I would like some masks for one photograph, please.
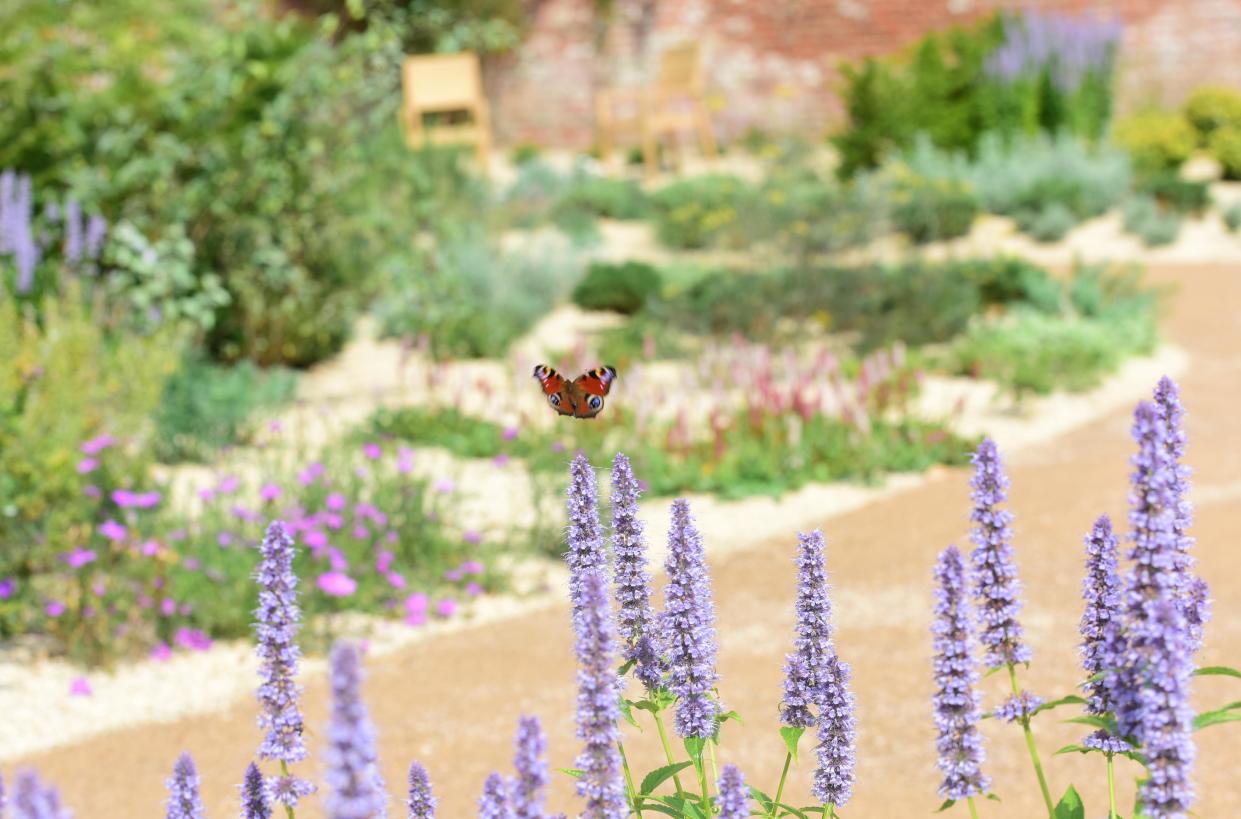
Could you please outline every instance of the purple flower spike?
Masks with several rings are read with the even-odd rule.
[[[547,764],[543,757],[546,752],[546,742],[539,719],[535,716],[525,716],[520,719],[515,742],[515,756],[514,761],[517,777],[513,782],[512,795],[513,816],[517,819],[543,819],[544,792],[549,779]]]
[[[650,694],[659,688],[666,668],[658,642],[659,636],[650,600],[651,576],[647,570],[646,547],[642,523],[638,516],[638,499],[640,491],[628,458],[619,452],[614,459],[612,473],[612,541],[615,558],[614,576],[618,609],[617,620],[618,632],[624,644],[623,655],[626,662],[633,663],[635,676]]]
[[[409,810],[408,819],[434,819],[437,802],[432,793],[429,776],[426,770],[419,762],[415,761],[411,765],[409,771],[409,793],[407,803]]]
[[[747,819],[750,815],[750,803],[748,791],[743,774],[735,765],[727,764],[723,768],[718,781],[718,796],[719,819]]]
[[[255,577],[260,587],[258,607],[256,611],[256,651],[259,658],[261,682],[256,694],[262,708],[257,723],[267,733],[257,752],[260,758],[278,760],[286,765],[302,760],[307,754],[303,739],[303,720],[298,705],[300,690],[295,681],[301,654],[296,639],[300,617],[296,591],[297,579],[293,571],[294,543],[283,523],[274,520],[269,526],[260,548],[261,558]],[[309,782],[289,776],[276,783],[275,794],[278,800],[291,808],[300,798],[314,791]]]
[[[243,819],[271,819],[272,813],[266,785],[256,764],[251,762],[246,770],[241,789],[242,813]]]
[[[59,793],[55,787],[42,782],[34,770],[24,770],[19,772],[16,778],[13,797],[13,811],[15,819],[71,819],[72,813],[61,807]]]
[[[945,778],[939,788],[940,795],[956,801],[986,792],[990,780],[980,771],[985,755],[978,727],[980,717],[979,694],[973,689],[979,678],[973,655],[973,639],[965,567],[961,554],[955,546],[949,546],[939,557],[934,574],[937,588],[933,627],[934,669],[936,689],[933,699],[938,737],[939,766]]]
[[[976,525],[970,537],[976,547],[972,554],[975,576],[975,594],[978,603],[981,632],[979,638],[985,650],[984,664],[991,668],[1029,662],[1031,655],[1030,648],[1022,643],[1022,628],[1017,619],[1021,609],[1019,595],[1021,587],[1013,560],[1011,541],[1011,513],[998,507],[1006,500],[1008,484],[996,445],[989,437],[982,441],[972,459],[975,469],[971,484],[974,509],[970,518]]]
[[[512,819],[513,813],[506,797],[504,780],[498,773],[492,772],[485,781],[479,804],[479,819]]]
[[[169,799],[167,805],[166,819],[204,819],[204,810],[199,792],[200,780],[193,761],[189,753],[183,753],[175,763],[172,776],[166,783],[169,793]]]
[[[593,469],[585,455],[579,452],[572,460],[570,470],[571,481],[567,493],[568,524],[566,561],[570,572],[570,596],[575,614],[581,609],[582,577],[594,570],[605,570],[607,562],[598,510],[596,478]]]
[[[328,770],[324,778],[328,791],[324,801],[327,816],[331,819],[372,819],[386,816],[386,798],[383,781],[378,768],[374,730],[361,697],[361,683],[363,675],[360,649],[351,642],[337,642],[331,649],[329,660],[332,701],[330,719],[327,729],[328,746],[324,755]]]
[[[1013,723],[1026,720],[1033,716],[1038,709],[1044,702],[1044,698],[1025,690],[1011,696],[995,709],[994,713],[995,717],[1009,723]]]
[[[796,628],[794,640],[796,663],[791,654],[786,665],[785,698],[782,720],[786,726],[810,727],[814,718],[807,707],[809,703],[821,706],[826,696],[832,655],[831,608],[825,567],[824,540],[821,532],[816,530],[808,535],[799,533],[799,548],[796,560],[798,571],[798,587],[796,603]]]
[[[666,571],[669,578],[662,621],[664,641],[669,653],[669,689],[678,696],[674,725],[682,738],[708,738],[715,734],[719,704],[711,697],[718,678],[716,668],[715,615],[703,544],[693,520],[688,502],[678,498],[672,505]]]
[[[1193,671],[1190,639],[1183,616],[1173,601],[1159,600],[1152,605],[1152,633],[1147,641],[1149,665],[1145,667],[1142,681],[1140,734],[1150,776],[1141,786],[1140,794],[1145,814],[1155,819],[1186,819],[1195,795],[1191,777],[1196,748],[1192,738],[1194,713],[1189,704],[1189,687]]]
[[[850,800],[855,776],[855,733],[854,698],[849,688],[850,667],[833,655],[827,660],[817,734],[819,742],[816,752],[818,763],[811,792],[821,804],[842,807]]]
[[[1082,661],[1087,680],[1084,686],[1087,697],[1087,711],[1099,717],[1112,709],[1109,691],[1114,673],[1091,681],[1099,672],[1120,670],[1124,661],[1121,582],[1118,573],[1118,541],[1113,532],[1110,518],[1104,514],[1095,523],[1089,536],[1085,537],[1087,574],[1083,582],[1084,611],[1080,626],[1083,641],[1081,645]],[[1083,745],[1112,753],[1129,750],[1130,746],[1119,738],[1101,729],[1085,739]]]
[[[618,696],[620,684],[614,665],[614,634],[605,578],[601,571],[591,571],[581,578],[582,607],[575,620],[578,667],[577,735],[585,744],[575,766],[584,772],[577,782],[577,792],[587,800],[582,819],[619,819],[629,815],[617,743],[620,738]]]

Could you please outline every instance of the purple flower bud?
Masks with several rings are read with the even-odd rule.
[[[810,727],[814,718],[806,706],[811,703],[819,706],[824,700],[830,671],[829,667],[833,654],[829,592],[825,567],[824,542],[821,531],[816,530],[808,535],[800,533],[797,559],[798,577],[794,647],[798,661],[786,663],[785,697],[782,720],[788,726]]]
[[[984,664],[991,668],[1029,662],[1031,655],[1030,648],[1022,643],[1022,628],[1017,618],[1022,606],[1018,596],[1021,588],[1014,563],[1011,542],[1011,513],[998,507],[1006,499],[1008,483],[995,443],[988,438],[982,441],[972,459],[976,471],[971,483],[974,509],[970,518],[976,525],[970,537],[976,547],[972,554],[975,576],[975,595],[978,603],[981,632],[980,641],[985,649]]]
[[[434,819],[437,800],[433,797],[429,776],[426,770],[419,762],[415,761],[411,765],[409,771],[409,793],[407,803],[409,810],[408,819]]]
[[[493,771],[485,780],[482,794],[479,803],[479,819],[513,819],[512,807],[508,804],[503,777]]]
[[[849,688],[850,667],[833,654],[828,659],[823,670],[822,698],[818,704],[819,710],[817,737],[819,742],[816,753],[818,763],[812,786],[812,793],[821,804],[843,807],[850,800],[855,777],[855,733],[854,698]]]
[[[702,541],[693,521],[688,502],[678,498],[672,505],[666,570],[669,578],[662,621],[664,644],[669,652],[669,689],[678,697],[675,716],[676,729],[683,738],[707,738],[714,735],[719,706],[711,695],[718,679],[716,668],[715,619],[710,582]]]
[[[191,756],[188,752],[182,754],[175,763],[172,776],[166,783],[169,794],[167,805],[166,819],[203,819],[204,811],[199,792],[200,780]]]
[[[1011,696],[995,709],[994,716],[998,719],[1011,723],[1025,720],[1033,716],[1035,712],[1044,702],[1044,698],[1025,690]]]
[[[251,762],[246,770],[241,789],[242,819],[271,819],[272,813],[266,784],[256,764]]]
[[[657,625],[650,601],[651,576],[647,569],[646,547],[642,522],[638,516],[639,489],[627,457],[619,452],[614,459],[612,473],[612,541],[615,558],[614,577],[618,610],[617,621],[618,632],[623,642],[623,656],[626,662],[633,662],[635,675],[649,693],[660,687],[666,666],[661,655]]]
[[[748,791],[743,774],[735,765],[727,764],[722,769],[717,785],[718,789],[718,811],[719,819],[747,819],[750,815],[750,803]]]
[[[24,770],[17,773],[13,797],[13,806],[14,819],[72,819],[72,812],[61,807],[59,791],[50,784],[45,785],[34,770]]]
[[[539,719],[535,716],[523,716],[519,722],[515,743],[515,754],[514,763],[517,776],[513,782],[511,802],[515,819],[543,819],[544,791],[549,780],[547,764],[543,757],[546,752],[546,742]]]
[[[594,472],[586,456],[579,452],[572,460],[570,468],[570,485],[567,491],[568,530],[567,535],[568,550],[566,560],[570,574],[570,596],[575,614],[581,607],[581,583],[584,576],[593,571],[606,569],[607,561],[598,510],[596,480]]]
[[[330,719],[326,733],[328,745],[324,755],[328,770],[324,778],[327,788],[324,803],[328,819],[370,819],[386,816],[386,798],[383,782],[378,768],[374,730],[361,697],[362,666],[360,649],[350,642],[337,642],[332,648],[329,659],[332,702]]]
[[[580,576],[581,608],[574,618],[578,664],[577,735],[585,744],[576,764],[583,772],[577,783],[577,792],[587,800],[582,819],[619,819],[628,815],[620,758],[617,746],[620,735],[618,720],[620,716],[618,698],[620,682],[615,670],[613,625],[604,576],[600,569]]]
[[[980,771],[985,754],[978,729],[980,696],[974,689],[979,677],[974,658],[970,608],[967,597],[965,564],[956,546],[949,546],[940,556],[935,567],[936,597],[933,626],[934,670],[936,689],[933,699],[938,736],[937,743],[939,765],[944,777],[939,789],[940,795],[956,801],[986,792],[990,780]]]

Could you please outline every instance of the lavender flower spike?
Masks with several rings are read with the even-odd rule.
[[[544,790],[549,780],[547,764],[543,757],[546,752],[546,742],[539,719],[535,716],[525,716],[520,719],[515,742],[516,751],[514,761],[517,777],[513,782],[512,795],[513,814],[518,819],[543,819]]]
[[[278,760],[285,767],[306,757],[307,753],[303,739],[303,719],[298,706],[300,690],[295,681],[301,653],[296,641],[300,617],[296,591],[297,579],[292,568],[295,549],[293,541],[282,521],[272,521],[260,546],[261,559],[255,576],[260,588],[256,616],[256,652],[259,658],[261,682],[257,690],[257,697],[261,706],[257,724],[267,732],[258,750],[258,758]],[[298,799],[314,791],[312,784],[287,774],[272,783],[277,800],[290,807],[296,806]]]
[[[199,792],[200,780],[191,756],[188,752],[182,754],[175,763],[172,776],[166,783],[170,796],[167,806],[166,819],[203,819],[204,811]]]
[[[833,654],[828,659],[825,671],[825,679],[818,723],[817,767],[811,791],[819,802],[825,806],[842,807],[850,800],[855,777],[855,733],[854,698],[849,688],[850,667]]]
[[[332,701],[330,720],[326,731],[328,746],[324,755],[327,765],[325,780],[328,792],[324,800],[326,815],[331,819],[373,819],[386,816],[386,796],[377,763],[374,731],[361,696],[361,653],[357,645],[349,642],[337,642],[331,649],[329,660]]]
[[[796,631],[794,641],[796,662],[791,654],[786,665],[785,700],[781,719],[786,726],[810,727],[814,717],[806,706],[809,702],[821,706],[827,694],[830,670],[829,665],[833,654],[831,624],[831,609],[825,565],[823,535],[818,529],[807,535],[799,533],[798,568],[798,587],[796,603]]]
[[[1150,665],[1145,668],[1140,698],[1142,703],[1140,732],[1150,777],[1141,784],[1140,794],[1145,814],[1153,819],[1186,819],[1195,796],[1190,774],[1197,750],[1192,738],[1193,712],[1189,703],[1189,687],[1193,671],[1189,636],[1183,616],[1173,601],[1160,599],[1153,604],[1152,632],[1147,642]]]
[[[934,669],[936,689],[933,699],[938,736],[937,745],[939,765],[944,777],[939,789],[940,795],[953,800],[969,798],[986,791],[990,782],[980,769],[985,756],[978,727],[980,717],[979,694],[973,689],[979,678],[973,655],[973,639],[964,560],[955,546],[950,546],[939,556],[934,573],[937,588],[933,627]]]
[[[990,438],[984,438],[971,460],[976,469],[971,484],[974,508],[970,518],[976,525],[970,537],[976,547],[972,554],[975,576],[975,594],[980,610],[980,640],[985,650],[984,664],[991,668],[1030,662],[1031,651],[1022,641],[1022,628],[1017,619],[1022,604],[1019,599],[1020,587],[1011,547],[1011,513],[998,507],[1006,500],[1008,483],[996,445]]]
[[[485,781],[479,804],[479,819],[512,819],[513,813],[506,797],[504,780],[498,773],[492,772]]]
[[[418,761],[411,763],[409,771],[409,793],[407,803],[409,810],[408,819],[434,819],[437,802],[432,793],[429,776],[426,770]]]
[[[272,813],[267,792],[267,787],[256,764],[251,762],[246,770],[241,789],[242,813],[242,819],[271,819]]]
[[[13,798],[13,812],[15,819],[71,819],[73,813],[61,807],[59,794],[55,787],[44,784],[34,770],[23,770],[17,774]]]
[[[570,485],[567,492],[568,527],[566,560],[570,573],[570,597],[575,615],[581,608],[581,588],[583,576],[593,570],[602,570],[606,568],[607,560],[598,509],[596,478],[593,469],[584,453],[579,452],[572,460],[570,468]]]
[[[1124,664],[1121,584],[1118,572],[1118,541],[1113,532],[1111,520],[1106,514],[1098,518],[1085,540],[1087,555],[1087,573],[1082,585],[1085,608],[1080,625],[1083,641],[1080,648],[1083,667],[1087,680],[1084,686],[1087,697],[1087,709],[1090,714],[1100,716],[1112,710],[1109,694],[1109,675],[1092,680],[1101,672],[1108,671],[1113,673]],[[1130,746],[1122,739],[1100,729],[1085,739],[1082,744],[1110,753],[1129,750]]]
[[[585,742],[583,750],[577,759],[576,767],[584,772],[577,782],[577,793],[587,799],[582,819],[619,819],[628,815],[621,763],[617,743],[620,737],[618,722],[620,714],[618,698],[620,683],[614,664],[614,634],[604,575],[601,571],[590,571],[582,579],[582,608],[575,620],[578,667],[577,737]]]
[[[650,600],[651,576],[647,570],[646,549],[642,523],[638,516],[639,487],[627,457],[621,452],[614,457],[612,472],[612,541],[615,558],[614,576],[618,609],[617,618],[618,631],[623,643],[623,656],[626,662],[633,663],[635,675],[649,694],[660,687],[665,669],[658,640],[659,636]]]
[[[718,796],[719,819],[747,819],[750,815],[750,802],[748,792],[743,774],[735,765],[728,764],[723,767],[717,784],[719,797]]]
[[[715,617],[710,582],[702,541],[693,521],[688,501],[679,498],[672,503],[666,571],[669,577],[662,622],[665,645],[669,654],[670,690],[678,696],[674,723],[681,738],[708,738],[715,734],[719,705],[711,696],[719,676],[716,670]]]

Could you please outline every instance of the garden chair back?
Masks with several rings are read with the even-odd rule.
[[[483,91],[479,58],[473,53],[410,55],[405,58],[402,70],[403,104],[401,110],[401,119],[407,142],[413,149],[429,144],[466,144],[475,146],[481,165],[486,169],[491,140],[488,104]],[[425,124],[424,117],[429,114],[454,114],[468,113],[469,122]]]

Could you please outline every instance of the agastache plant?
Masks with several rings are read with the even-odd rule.
[[[548,782],[548,771],[546,761],[542,758],[546,751],[546,741],[539,718],[533,716],[523,716],[519,722],[515,743],[514,765],[517,775],[512,786],[512,813],[516,819],[543,819],[544,791]]]
[[[433,795],[429,776],[424,766],[416,761],[411,763],[408,776],[408,798],[406,803],[409,811],[407,819],[434,819],[437,801]]]
[[[811,791],[817,801],[824,805],[827,817],[836,816],[836,809],[845,806],[851,798],[855,775],[855,731],[854,698],[849,688],[850,666],[834,655],[829,659],[824,686],[824,697],[819,707],[816,756],[817,764]]]
[[[59,791],[53,786],[42,782],[34,770],[23,770],[18,773],[15,782],[12,807],[15,819],[69,819],[73,815],[61,806]]]
[[[204,811],[199,792],[200,780],[192,758],[188,752],[182,754],[175,763],[172,776],[166,783],[169,794],[166,819],[203,819]]]
[[[585,576],[593,571],[606,570],[607,560],[598,509],[596,476],[585,454],[580,452],[572,460],[570,468],[570,483],[567,493],[568,524],[566,561],[570,574],[570,597],[575,614],[581,609],[582,583]]]
[[[577,792],[587,800],[582,819],[616,819],[627,815],[621,756],[617,746],[620,736],[618,721],[620,714],[618,698],[620,682],[614,666],[615,638],[605,580],[601,570],[588,571],[581,579],[581,609],[575,619],[576,651],[578,660],[577,735],[584,745],[576,766],[583,772],[577,783]]]
[[[1084,686],[1087,697],[1087,711],[1090,715],[1102,717],[1111,711],[1108,678],[1121,667],[1123,660],[1122,638],[1123,620],[1121,581],[1118,572],[1118,540],[1113,531],[1111,520],[1106,514],[1098,518],[1085,541],[1087,557],[1087,572],[1083,584],[1084,612],[1080,622],[1082,663],[1087,679]],[[1109,780],[1111,776],[1112,754],[1130,750],[1128,743],[1104,729],[1100,729],[1082,741],[1084,746],[1102,751],[1108,755]]]
[[[255,763],[251,762],[246,770],[241,788],[242,819],[271,819],[272,812],[266,784],[260,771]]]
[[[326,732],[328,743],[324,756],[327,767],[325,778],[327,789],[324,802],[328,819],[372,819],[386,816],[386,794],[378,766],[374,730],[361,696],[362,669],[360,648],[352,642],[337,642],[332,648],[329,659],[332,702],[330,719]]]
[[[961,554],[955,546],[949,546],[940,556],[935,567],[936,601],[932,626],[936,691],[933,697],[939,764],[943,777],[939,790],[941,796],[953,801],[967,800],[974,816],[974,797],[987,791],[990,782],[981,769],[985,754],[978,726],[980,718],[980,697],[975,689],[979,676],[973,653],[972,613],[968,601],[966,570]]]
[[[1031,718],[1042,702],[1041,698],[1020,689],[1015,666],[1030,663],[1031,651],[1024,641],[1022,626],[1019,621],[1021,584],[1018,579],[1011,542],[1012,513],[1000,506],[1006,501],[1009,484],[995,441],[985,437],[972,457],[975,472],[971,480],[972,522],[974,588],[980,627],[979,640],[984,649],[984,665],[991,669],[1007,667],[1012,696],[997,709],[996,715],[1009,721],[1020,723],[1048,814],[1055,812],[1051,795],[1032,733]]]
[[[688,501],[679,499],[672,503],[668,554],[666,564],[668,582],[662,623],[665,644],[669,654],[670,689],[677,697],[675,727],[680,737],[704,740],[714,735],[719,707],[712,695],[718,676],[716,671],[715,614],[703,543],[692,517]]]
[[[508,801],[504,781],[498,772],[492,772],[485,780],[482,793],[480,797],[478,819],[513,819],[514,815]]]
[[[747,819],[750,815],[750,801],[745,779],[742,773],[735,765],[728,764],[723,767],[717,783],[718,795],[718,814],[720,819]]]
[[[295,549],[293,541],[283,523],[275,520],[268,527],[260,548],[260,561],[255,577],[259,586],[259,597],[256,612],[256,651],[260,661],[259,673],[262,680],[256,692],[261,708],[257,724],[267,732],[258,750],[259,758],[279,760],[282,774],[271,783],[276,800],[284,804],[289,817],[300,798],[314,791],[313,786],[289,773],[289,765],[306,758],[307,753],[303,738],[303,719],[298,706],[299,688],[295,681],[301,654],[296,639],[300,618],[296,589],[297,578],[292,568]]]
[[[646,547],[642,522],[638,516],[639,486],[627,457],[621,452],[614,457],[612,472],[612,541],[615,563],[614,570],[615,592],[617,600],[617,629],[622,642],[624,661],[632,664],[635,675],[650,696],[660,687],[666,666],[661,655],[657,625],[651,604],[651,576],[647,569]]]

